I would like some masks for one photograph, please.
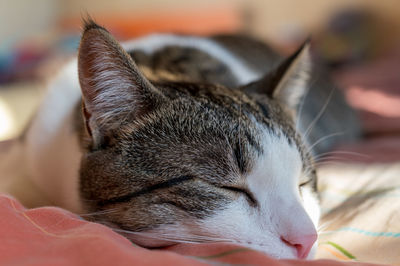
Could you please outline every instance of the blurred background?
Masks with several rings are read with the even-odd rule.
[[[283,54],[288,54],[308,37],[312,36],[312,51],[316,60],[326,65],[348,101],[359,113],[364,134],[364,139],[337,147],[334,151],[318,158],[318,166],[329,166],[327,161],[353,162],[367,162],[352,172],[345,167],[333,168],[330,179],[328,171],[319,176],[320,189],[323,201],[322,211],[329,214],[322,222],[328,231],[337,230],[338,234],[321,234],[320,239],[319,258],[344,258],[337,249],[328,249],[326,243],[338,243],[351,249],[360,261],[373,261],[388,264],[398,262],[398,239],[394,238],[399,230],[398,205],[394,204],[400,190],[398,185],[400,153],[400,0],[395,0],[193,0],[0,0],[0,163],[9,164],[1,156],[12,154],[13,141],[27,126],[45,92],[46,85],[66,61],[76,55],[80,37],[81,19],[89,14],[100,24],[106,27],[121,41],[154,32],[171,32],[206,35],[216,33],[237,32],[252,35],[267,42]],[[10,173],[2,172],[0,179],[0,192],[12,194],[29,207],[48,205],[48,201],[41,201],[44,194],[36,187],[35,182],[13,175],[23,162],[18,161],[18,167],[10,163]],[[354,238],[352,234],[345,235],[345,230],[350,228],[354,232],[365,233],[365,238]],[[388,205],[371,204],[371,198],[382,200],[388,199]],[[382,168],[378,163],[397,163],[397,168]],[[376,177],[382,177],[382,188],[376,185],[380,179]],[[378,217],[382,221],[383,229],[376,221]],[[361,186],[360,190],[354,189],[354,184]],[[343,221],[343,225],[335,225],[336,221]],[[366,172],[377,167],[375,172]]]
[[[312,36],[312,51],[315,59],[325,65],[349,102],[359,113],[364,135],[362,140],[336,147],[334,151],[318,158],[318,167],[328,167],[318,178],[323,213],[328,214],[321,223],[328,234],[320,234],[318,258],[348,259],[339,251],[349,247],[359,260],[390,264],[398,262],[398,240],[395,236],[399,230],[398,203],[400,187],[398,185],[400,153],[400,0],[204,0],[200,1],[188,0],[0,0],[0,162],[9,167],[10,173],[0,173],[0,192],[12,194],[28,207],[48,205],[36,183],[22,176],[23,167],[7,163],[7,155],[12,155],[13,139],[20,135],[27,126],[44,94],[47,82],[59,71],[63,63],[76,55],[80,37],[81,19],[89,14],[100,24],[106,27],[121,41],[153,32],[171,32],[206,35],[216,33],[236,32],[252,35],[267,42],[282,54],[288,54],[308,37]],[[334,161],[349,163],[345,167],[341,165],[329,172],[329,163]],[[366,234],[363,239],[350,234],[345,235],[346,230]],[[365,163],[352,170],[351,163]],[[337,248],[329,247],[325,243],[333,243]]]
[[[326,0],[322,1],[308,0],[206,0],[200,1],[182,0],[0,0],[0,140],[10,139],[20,134],[42,97],[46,81],[56,73],[62,63],[76,54],[79,41],[81,25],[81,17],[89,14],[100,24],[105,25],[120,41],[153,32],[172,32],[202,34],[206,35],[221,32],[239,32],[249,34],[267,41],[282,53],[288,53],[308,36],[312,35],[314,54],[322,61],[330,67],[338,83],[346,89],[346,94],[352,105],[361,111],[365,127],[368,133],[369,121],[374,120],[374,133],[384,134],[394,131],[400,132],[400,80],[400,5],[398,0]],[[378,128],[375,123],[381,123]]]

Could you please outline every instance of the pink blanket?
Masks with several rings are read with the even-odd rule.
[[[400,188],[397,180],[400,175],[400,96],[399,55],[391,56],[390,60],[373,65],[345,71],[338,76],[343,86],[348,88],[347,95],[351,103],[361,111],[365,129],[370,137],[357,144],[338,147],[337,156],[348,165],[325,170],[320,182],[324,215],[322,223],[327,225],[320,237],[319,257],[346,260],[355,259],[400,265],[400,236],[398,214],[399,198],[397,193]],[[133,245],[131,242],[102,225],[88,222],[65,210],[52,207],[25,209],[19,202],[8,196],[0,195],[0,265],[198,265],[222,263],[231,264],[286,266],[293,265],[335,265],[339,266],[362,265],[374,265],[356,262],[325,260],[306,261],[296,260],[275,260],[262,253],[241,247],[224,244],[177,245],[163,250],[149,250]],[[391,162],[382,166],[376,162]],[[370,163],[356,165],[356,161]],[[388,184],[392,186],[391,190],[386,189]],[[367,207],[361,208],[368,203]]]
[[[205,265],[218,262],[222,263],[283,266],[298,265],[325,265],[329,266],[372,265],[372,264],[341,262],[330,260],[305,261],[297,260],[275,260],[259,252],[236,246],[221,244],[178,245],[165,250],[148,250],[134,245],[125,238],[115,233],[105,226],[85,221],[73,214],[60,208],[48,207],[33,209],[26,209],[13,198],[2,195],[0,199],[0,265],[37,265],[46,266],[69,265],[96,266],[107,265]]]

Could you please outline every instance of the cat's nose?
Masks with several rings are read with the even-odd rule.
[[[317,239],[317,233],[313,233],[313,234],[302,235],[302,234],[283,237],[281,237],[282,241],[288,245],[293,246],[297,251],[297,256],[299,259],[303,259],[307,258],[307,257],[310,252],[313,245]]]

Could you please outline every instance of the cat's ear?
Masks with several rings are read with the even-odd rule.
[[[153,86],[140,72],[132,59],[106,29],[98,25],[89,19],[85,23],[79,49],[78,62],[78,66],[79,80],[82,92],[83,102],[83,113],[85,120],[88,133],[92,136],[94,142],[100,142],[104,134],[116,128],[126,120],[141,116],[150,110],[154,105],[157,92]]]
[[[310,46],[309,40],[308,40],[302,44],[298,50],[279,64],[274,70],[267,74],[259,80],[247,85],[242,88],[242,90],[252,93],[266,94],[271,98],[278,100],[284,107],[289,109],[294,114],[300,101],[307,91],[309,78],[309,73],[311,69]]]

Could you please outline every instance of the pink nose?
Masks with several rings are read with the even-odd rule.
[[[317,239],[317,234],[310,234],[308,235],[300,235],[284,237],[281,237],[281,240],[288,245],[295,247],[297,251],[297,257],[301,259],[306,259],[313,245]]]

